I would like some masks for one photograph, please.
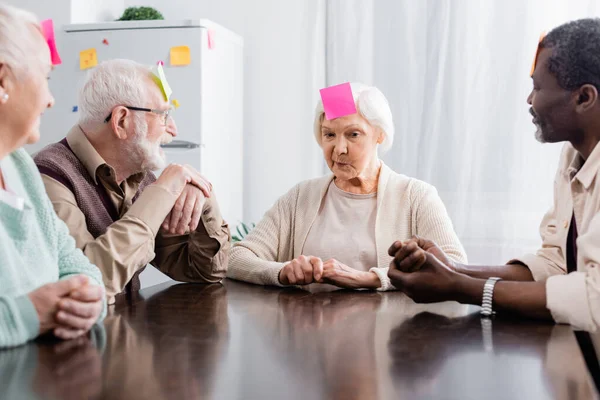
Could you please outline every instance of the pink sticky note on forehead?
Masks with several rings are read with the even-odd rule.
[[[325,116],[327,120],[330,120],[348,115],[355,114],[357,111],[353,97],[350,83],[346,83],[337,85],[326,88],[320,90],[320,93],[324,108]]]
[[[48,45],[51,57],[51,61],[53,65],[58,65],[62,63],[60,56],[57,49],[54,31],[53,20],[48,18],[47,20],[41,21],[40,24]]]

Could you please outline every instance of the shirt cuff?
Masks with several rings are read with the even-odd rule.
[[[395,286],[391,283],[391,281],[387,275],[389,268],[382,268],[374,267],[368,271],[373,272],[379,277],[381,284],[381,286],[376,290],[381,291],[385,291],[396,290]]]
[[[588,301],[586,282],[586,274],[583,272],[573,272],[567,275],[558,275],[548,278],[546,282],[546,299],[547,307],[556,322],[570,324],[575,328],[590,331],[595,330],[595,327]]]
[[[173,207],[178,197],[165,188],[156,184],[152,184],[145,188],[140,196],[127,212],[126,215],[137,218],[144,222],[152,231],[155,237],[158,232],[162,223]]]
[[[27,334],[27,339],[29,340],[33,339],[38,336],[40,327],[40,323],[38,317],[36,309],[28,295],[23,295],[15,298],[15,302],[16,306],[20,313],[21,318],[24,327]]]
[[[535,281],[543,281],[547,279],[552,276],[556,275],[565,274],[567,271],[562,271],[560,272],[553,268],[550,268],[545,260],[545,259],[533,254],[527,254],[519,258],[508,261],[507,264],[522,264],[526,266],[530,271]]]
[[[275,286],[284,287],[284,285],[280,283],[279,278],[279,273],[287,263],[274,262],[270,262],[263,272],[264,274],[264,279],[267,284]]]

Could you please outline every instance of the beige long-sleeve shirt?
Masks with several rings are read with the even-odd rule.
[[[81,161],[96,183],[100,182],[105,188],[115,208],[119,213],[120,219],[109,226],[104,234],[95,239],[86,227],[85,216],[78,206],[74,195],[66,186],[49,176],[42,174],[44,184],[57,214],[67,225],[71,235],[75,238],[77,246],[102,272],[109,304],[114,303],[114,296],[121,292],[137,271],[150,263],[170,277],[178,281],[216,283],[224,278],[227,267],[230,234],[228,226],[222,218],[214,193],[205,203],[200,223],[195,231],[182,235],[171,235],[163,233],[160,226],[178,199],[170,191],[156,183],[147,186],[133,204],[133,198],[137,191],[143,175],[135,174],[118,185],[114,168],[107,164],[89,141],[79,127],[74,127],[67,136],[67,141],[77,158]]]
[[[542,239],[542,247],[534,254],[526,255],[509,263],[520,262],[528,267],[536,281],[546,281],[546,299],[547,307],[556,322],[570,324],[580,329],[594,330],[600,326],[600,180],[600,148],[598,144],[585,162],[582,157],[570,144],[566,144],[563,149],[554,184],[554,204],[544,217],[540,226],[540,232]],[[566,257],[566,249],[568,233],[573,212],[578,232],[577,247],[577,271],[567,274]]]
[[[281,286],[279,279],[279,272],[287,262],[301,255],[305,255],[304,248],[308,233],[313,225],[327,190],[334,177],[330,175],[320,178],[301,182],[279,199],[243,241],[234,244],[230,252],[230,260],[227,274],[229,278],[260,284]],[[377,274],[381,282],[380,290],[395,290],[387,275],[392,258],[387,254],[388,249],[395,240],[406,240],[416,235],[433,240],[452,258],[458,262],[467,263],[467,258],[464,249],[455,233],[450,219],[443,203],[434,187],[424,182],[396,173],[382,163],[377,190],[377,206],[375,222],[376,267],[370,269]],[[343,240],[343,238],[331,237],[330,241]]]

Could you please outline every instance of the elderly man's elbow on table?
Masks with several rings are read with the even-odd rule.
[[[80,92],[79,120],[63,140],[45,147],[36,155],[35,160],[56,213],[67,225],[78,246],[100,269],[110,298],[119,293],[127,293],[141,289],[140,274],[149,262],[173,279],[189,282],[219,282],[225,275],[229,245],[229,228],[222,218],[211,182],[189,165],[168,164],[161,145],[170,142],[177,134],[177,128],[171,114],[171,106],[146,66],[127,60],[110,60],[99,64],[88,76]],[[131,93],[145,93],[133,99]],[[160,177],[151,172],[161,169]]]

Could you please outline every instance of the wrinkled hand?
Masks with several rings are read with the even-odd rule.
[[[414,235],[412,238],[404,242],[400,241],[395,241],[388,250],[388,254],[394,258],[393,262],[400,271],[407,272],[417,271],[426,261],[426,253],[430,253],[449,268],[455,271],[457,270],[456,265],[445,253],[444,251],[439,248],[435,242]]]
[[[329,259],[323,263],[323,276],[322,283],[328,283],[343,288],[357,289],[358,288],[376,288],[381,286],[379,279],[375,273],[368,271],[360,271],[352,268],[342,263],[335,259]]]
[[[37,313],[40,327],[39,334],[42,335],[56,328],[59,324],[56,320],[56,314],[59,309],[59,303],[64,297],[68,296],[72,292],[79,289],[88,284],[88,278],[83,275],[78,275],[64,280],[46,284],[31,292],[28,295]]]
[[[417,303],[429,303],[454,300],[458,291],[457,287],[460,279],[465,276],[456,272],[443,263],[435,256],[432,253],[424,252],[424,260],[421,260],[420,256],[415,256],[411,253],[406,254],[404,258],[394,259],[390,264],[388,275],[393,285],[397,288],[405,293]],[[416,270],[412,267],[413,272],[405,272],[398,268],[396,264],[403,265],[401,262],[407,259],[414,260],[418,260],[419,268]],[[421,254],[418,249],[413,252]]]
[[[181,195],[187,184],[193,185],[200,189],[204,193],[205,197],[210,197],[212,190],[212,184],[198,172],[194,168],[189,165],[169,164],[163,171],[155,183],[167,188],[172,193],[177,196]]]
[[[54,335],[62,339],[72,339],[80,336],[87,332],[95,324],[99,317],[103,307],[104,289],[97,285],[89,284],[81,287],[71,292],[68,296],[61,299],[58,303],[58,311],[56,315],[56,320],[60,325],[54,329]]]
[[[321,259],[317,257],[302,255],[291,261],[282,268],[279,274],[279,280],[282,285],[307,285],[321,280],[323,273],[323,263]]]
[[[166,217],[161,227],[166,233],[182,235],[188,231],[195,231],[199,224],[203,208],[206,201],[206,197],[202,191],[195,186],[187,184],[179,197],[170,213]]]

